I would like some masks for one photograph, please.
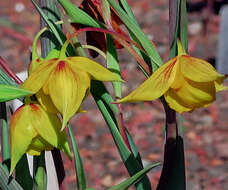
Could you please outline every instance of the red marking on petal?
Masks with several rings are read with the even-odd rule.
[[[183,57],[187,57],[185,58],[191,57],[191,56],[187,54],[185,55],[180,55]]]
[[[38,58],[37,57],[36,62],[40,63],[38,62],[41,62],[41,60],[42,59]]]
[[[176,63],[177,59],[175,58],[171,64],[170,64],[168,68],[167,66],[167,70],[166,68],[164,75],[164,79],[167,80],[169,79],[173,68]]]
[[[32,111],[36,111],[40,109],[39,108],[36,104],[30,104],[31,109]]]
[[[64,68],[66,63],[65,61],[60,61],[57,66],[57,69],[60,70]]]

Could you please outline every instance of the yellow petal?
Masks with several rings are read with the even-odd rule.
[[[68,121],[76,112],[79,108],[85,96],[87,90],[90,86],[90,79],[88,75],[84,72],[79,71],[76,73],[69,67],[68,63],[61,61],[60,61],[58,65],[50,77],[48,84],[49,92],[51,98],[54,104],[59,111],[63,116],[62,129],[64,128]]]
[[[11,161],[10,174],[12,173],[17,163],[26,151],[28,148],[33,139],[37,134],[32,125],[31,124],[31,120],[34,119],[30,117],[30,114],[31,110],[29,105],[24,105],[15,111],[11,119],[10,125],[11,149]]]
[[[215,84],[216,92],[225,91],[223,90],[228,90],[228,87],[222,84],[226,77],[227,76],[222,76],[224,77],[221,77],[214,82]]]
[[[29,65],[28,71],[29,75],[43,62],[43,59],[40,57],[35,58],[37,59],[32,60],[30,64]]]
[[[105,81],[118,81],[123,82],[123,80],[119,78],[119,76],[114,73],[113,73],[98,63],[92,60],[85,57],[81,57],[77,56],[79,57],[72,57],[68,58],[68,61],[75,72],[79,69],[90,74],[94,80]]]
[[[175,63],[178,65],[176,69],[176,75],[172,84],[171,83],[171,88],[174,89],[178,90],[180,88],[183,86],[185,79],[182,73],[181,74],[181,70],[179,62]]]
[[[36,121],[36,125],[34,126],[38,134],[35,138],[33,138],[32,142],[30,145],[28,150],[40,151],[45,150],[52,150],[54,146],[55,147],[60,149],[67,154],[69,158],[71,158],[71,154],[69,146],[67,139],[67,136],[65,131],[61,131],[61,124],[60,120],[57,116],[56,114],[49,113],[44,111],[41,106],[40,106],[36,104],[35,105],[31,104],[31,106],[36,106],[36,110],[35,108],[32,110],[37,117],[33,119]]]
[[[214,82],[201,82],[203,83],[191,81],[185,78],[183,86],[180,89],[171,91],[176,94],[176,97],[178,97],[178,100],[181,100],[180,104],[185,105],[189,108],[195,109],[196,108],[203,107],[206,105],[208,105],[214,101],[216,97],[215,98],[216,93],[215,89]],[[175,96],[173,95],[172,95],[173,97]]]
[[[33,139],[27,151],[26,152],[31,155],[37,155],[39,151],[40,154],[43,150],[51,150],[55,147],[52,146],[40,136],[38,135],[34,138]]]
[[[223,75],[220,74],[216,72],[216,70],[207,62],[201,59],[195,58],[188,55],[183,55],[178,57],[178,61],[180,62],[181,67],[181,71],[185,77],[193,81],[198,82],[207,82],[214,81]]]
[[[155,100],[156,99],[160,97],[169,89],[173,82],[175,77],[178,70],[178,64],[176,64],[176,58],[173,58],[158,69],[145,81],[137,88],[127,96],[122,99],[118,100],[117,103],[128,102],[147,101]]]
[[[192,111],[193,108],[189,107],[183,102],[181,98],[179,98],[175,92],[175,90],[171,89],[167,91],[164,96],[167,103],[168,103],[169,107],[178,112],[179,113],[185,112]]]
[[[40,151],[32,150],[34,149],[30,149],[28,150],[27,151],[27,152],[29,155],[38,156],[42,153]]]
[[[51,113],[58,113],[58,111],[54,105],[49,95],[45,95],[43,91],[43,89],[41,89],[36,93],[36,97],[39,102],[44,110]]]
[[[22,88],[29,90],[35,93],[42,87],[50,74],[55,66],[56,59],[51,60],[47,61],[46,61],[41,64],[36,68],[22,85]]]
[[[51,145],[55,147],[59,146],[58,145],[58,133],[60,133],[61,124],[60,120],[57,116],[57,115],[49,113],[44,111],[41,106],[37,105],[36,105],[38,109],[34,110],[36,109],[32,110],[37,113],[34,114],[39,115],[39,123],[38,120],[36,126],[34,126],[38,134],[46,141]],[[41,140],[40,137],[39,140]],[[44,142],[43,144],[45,144]],[[34,145],[35,147],[35,144]]]

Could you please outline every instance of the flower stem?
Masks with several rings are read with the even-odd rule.
[[[169,139],[176,138],[176,136],[178,136],[177,122],[176,119],[176,112],[173,110],[166,104],[165,106],[166,120],[166,142]]]

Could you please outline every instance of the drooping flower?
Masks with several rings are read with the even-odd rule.
[[[170,60],[159,68],[145,81],[137,88],[127,96],[120,100],[116,103],[128,102],[147,101],[151,101],[157,99],[163,95],[166,101],[170,107],[180,113],[185,112],[191,111],[197,108],[206,107],[212,103],[216,98],[216,92],[227,90],[228,88],[222,84],[226,76],[220,74],[207,62],[201,59],[193,57],[185,53],[180,42],[178,42],[178,49],[180,50],[177,56]]]
[[[68,42],[66,42],[63,46],[60,53],[59,58],[54,58],[47,60],[45,60],[40,64],[37,67],[29,76],[22,86],[22,88],[26,89],[39,94],[39,90],[43,91],[45,95],[49,95],[51,100],[58,111],[62,114],[63,118],[62,125],[62,130],[69,120],[79,109],[82,102],[90,88],[90,83],[91,79],[95,80],[104,81],[122,81],[117,75],[111,72],[96,62],[85,57],[66,57],[65,53]]]
[[[51,150],[55,147],[61,150],[68,155],[69,158],[71,158],[71,154],[65,131],[61,131],[61,122],[57,115],[45,112],[40,105],[34,102],[29,103],[25,104],[20,107],[16,110],[12,116],[10,124],[10,134],[11,140],[10,138],[11,150],[11,166],[10,173],[12,173],[17,163],[25,152],[31,155],[40,155],[41,151],[46,150]]]

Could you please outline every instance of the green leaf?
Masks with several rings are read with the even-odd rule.
[[[102,24],[101,24],[97,21],[91,17],[86,13],[80,9],[75,5],[70,2],[71,1],[65,0],[58,0],[58,1],[64,9],[71,20],[71,22],[85,25],[99,28],[102,27]]]
[[[31,0],[34,5],[42,17],[50,28],[54,34],[60,44],[63,45],[64,41],[62,39],[59,34],[60,30],[58,28],[54,23],[53,21],[49,19],[49,18],[39,6],[34,0]]]
[[[38,11],[41,15],[43,19],[44,19],[48,26],[51,30],[53,33],[53,34],[57,40],[57,42],[61,45],[63,45],[66,40],[67,39],[65,35],[53,21],[49,19],[47,15],[44,12],[34,0],[31,0],[37,9]],[[69,46],[68,44],[67,53],[72,56],[74,55],[77,55],[74,48],[73,48],[71,44]],[[47,49],[44,51],[51,51],[51,47],[45,47],[45,45],[44,45],[41,47]],[[55,39],[50,39],[50,38],[48,39],[52,41]],[[47,56],[49,52],[46,52],[48,53],[45,53]],[[56,49],[57,48],[59,47],[57,43],[57,45]],[[47,38],[46,40],[48,40]]]
[[[141,165],[142,167],[143,165],[142,161],[141,156],[134,142],[132,137],[129,132],[127,128],[126,127],[126,132],[129,143],[135,158],[136,158],[136,159]]]
[[[134,175],[126,180],[115,186],[108,189],[109,190],[124,190],[128,189],[131,185],[135,183],[144,177],[144,175],[148,172],[153,168],[158,166],[159,165],[161,164],[157,163],[156,164],[152,164],[148,166],[144,169],[138,172]]]
[[[50,21],[54,23],[55,22],[61,20],[61,15],[56,3],[55,0],[39,0],[39,4],[45,14]],[[41,36],[41,40],[42,48],[41,53],[42,57],[46,58],[46,57],[52,49],[59,47],[60,44],[57,39],[50,30],[46,30],[48,31],[45,31],[44,35]],[[44,18],[42,16],[40,22],[41,28],[42,28],[46,26],[46,22]],[[61,25],[57,25],[59,26],[55,26],[55,27],[57,31],[61,31]]]
[[[169,20],[170,24],[170,32],[171,30],[170,39],[170,58],[172,58],[176,56],[177,54],[177,40],[180,39],[187,53],[188,47],[188,42],[187,23],[187,17],[186,4],[186,0],[172,0],[170,4],[170,12],[171,12]]]
[[[77,184],[78,190],[85,190],[86,188],[86,178],[84,170],[83,165],[78,148],[76,142],[75,137],[72,130],[71,126],[68,123],[68,129],[70,137],[72,144],[74,156],[75,166],[76,173],[77,179]]]
[[[136,20],[134,15],[132,11],[130,6],[128,4],[126,0],[118,0],[120,5],[122,6],[120,7],[124,7],[123,8],[130,18],[134,21],[136,25],[138,25],[137,20]]]
[[[140,27],[136,24],[135,25],[135,21],[130,17],[125,12],[115,1],[116,0],[108,0],[108,1],[115,10],[121,19],[127,27],[138,39],[138,40],[141,44],[153,62],[153,69],[154,71],[163,64],[163,63],[156,49],[147,37],[143,32]]]
[[[180,38],[182,43],[184,47],[186,52],[188,52],[188,35],[187,20],[187,13],[186,4],[186,0],[182,0],[180,1],[181,5],[181,11],[180,26]]]
[[[7,120],[6,104],[5,102],[1,102],[0,105],[0,123],[1,135],[2,141],[1,145],[2,149],[2,153],[3,165],[8,172],[10,171],[10,153],[9,136]]]
[[[43,151],[40,156],[34,156],[33,159],[33,172],[34,170],[33,174],[34,176],[33,175],[34,181],[34,190],[46,190],[47,188],[47,174],[45,164],[45,151]]]
[[[18,87],[6,85],[0,84],[0,102],[3,102],[11,100],[17,98],[28,95],[32,94],[32,92],[27,90],[22,89]]]
[[[118,75],[121,80],[120,69],[117,54],[115,47],[114,41],[110,35],[107,35],[107,67],[109,70]],[[112,84],[114,88],[115,96],[119,98],[123,97],[122,96],[122,82],[112,82]]]
[[[3,190],[23,190],[23,189],[15,179],[10,176],[9,175],[9,174],[5,169],[1,163],[0,166],[0,189]]]
[[[18,86],[18,84],[8,75],[3,71],[1,67],[0,68],[0,84],[4,84],[9,85]]]
[[[15,177],[17,182],[21,185],[24,190],[31,190],[33,186],[33,182],[32,178],[30,174],[28,162],[26,154],[25,153],[17,164],[16,167],[16,177]]]

